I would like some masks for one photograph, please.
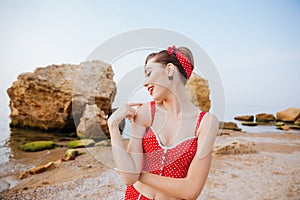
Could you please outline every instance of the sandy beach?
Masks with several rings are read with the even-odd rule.
[[[223,130],[222,135],[217,137],[216,145],[237,141],[242,144],[248,144],[257,153],[243,153],[232,155],[214,155],[213,160],[212,167],[204,189],[198,199],[211,199],[215,200],[234,199],[245,199],[252,200],[262,199],[266,200],[281,199],[300,199],[300,134],[283,132],[275,133],[246,133],[237,131]],[[112,200],[122,199],[125,190],[125,186],[113,168],[114,166],[111,153],[111,147],[107,146],[98,147],[84,148],[78,150],[85,153],[75,158],[75,160],[63,162],[57,167],[39,174],[32,175],[21,180],[17,179],[21,172],[16,172],[3,179],[15,186],[0,194],[0,199],[114,199]],[[67,148],[56,148],[55,150],[31,153],[32,159],[28,157],[28,168],[62,158]],[[43,161],[33,158],[43,156]]]

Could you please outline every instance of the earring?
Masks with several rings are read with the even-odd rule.
[[[168,77],[169,80],[173,80],[173,75],[171,75],[169,76]]]

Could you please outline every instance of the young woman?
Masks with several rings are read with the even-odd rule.
[[[201,192],[209,172],[212,156],[212,149],[216,136],[218,128],[218,121],[215,116],[209,113],[202,112],[190,102],[185,90],[185,85],[193,70],[193,57],[191,51],[187,48],[183,47],[177,48],[174,46],[160,52],[151,54],[146,58],[144,71],[145,73],[145,85],[154,101],[147,103],[133,103],[122,106],[109,117],[108,122],[112,142],[114,159],[120,176],[127,186],[125,197],[126,200],[146,199],[196,199]],[[132,120],[132,128],[131,137],[127,149],[123,143],[118,127],[119,123],[125,118]]]

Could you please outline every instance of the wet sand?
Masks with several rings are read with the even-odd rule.
[[[224,135],[217,137],[217,144],[239,141],[241,143],[249,144],[258,153],[230,155],[214,155],[213,160],[212,167],[203,191],[198,199],[211,199],[215,200],[232,199],[243,199],[252,200],[262,199],[266,200],[271,199],[300,199],[300,131],[296,134],[283,132],[277,133],[247,133],[223,130]],[[19,180],[18,177],[21,171],[15,170],[16,172],[0,177],[5,181],[9,183],[13,186],[9,190],[5,191],[0,194],[0,199],[114,199],[122,199],[126,187],[113,169],[114,165],[111,153],[111,147],[93,147],[80,149],[80,152],[85,152],[85,154],[78,156],[75,160],[64,162],[54,169]],[[31,153],[31,158],[22,162],[27,163],[27,169],[40,164],[45,164],[50,161],[54,161],[63,157],[67,148],[57,148],[57,149],[35,153]],[[40,155],[44,159],[35,159]]]

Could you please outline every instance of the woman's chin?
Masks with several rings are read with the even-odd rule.
[[[152,98],[154,101],[160,101],[161,98],[158,97],[160,96],[158,96],[154,94],[153,93]]]

